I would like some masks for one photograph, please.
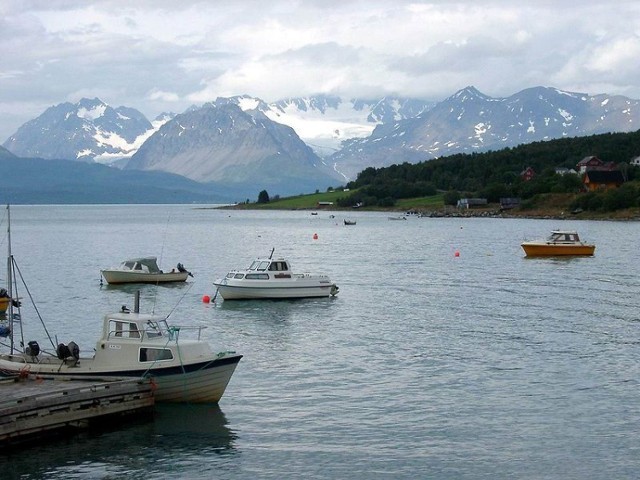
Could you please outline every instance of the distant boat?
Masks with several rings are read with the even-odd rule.
[[[406,220],[408,219],[404,216],[391,216],[387,218],[390,220]]]
[[[148,283],[185,282],[189,276],[193,276],[190,272],[186,270],[182,264],[178,263],[176,268],[168,272],[161,271],[158,266],[156,257],[145,257],[126,260],[120,264],[120,266],[114,268],[101,270],[101,273],[105,280],[110,284],[139,283]]]
[[[344,219],[344,225],[356,225],[356,221],[353,221]]]
[[[214,283],[223,299],[227,300],[242,299],[283,299],[336,296],[339,289],[326,275],[303,273],[293,273],[287,260],[280,258],[273,258],[273,249],[269,258],[256,258],[246,270],[232,270],[223,278],[218,279]]]
[[[527,257],[546,256],[590,256],[594,254],[595,249],[595,245],[587,243],[581,241],[576,231],[554,230],[547,239],[523,242],[521,245]]]

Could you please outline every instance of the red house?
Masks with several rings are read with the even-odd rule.
[[[535,174],[535,172],[533,168],[532,167],[528,167],[520,173],[520,177],[525,181],[529,181],[534,178]]]
[[[605,166],[604,162],[595,156],[587,156],[582,159],[576,166],[577,171],[582,174],[589,170],[597,169],[601,169]]]

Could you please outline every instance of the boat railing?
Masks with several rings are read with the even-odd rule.
[[[200,341],[201,339],[202,331],[208,327],[204,326],[186,326],[180,325],[182,326],[170,326],[168,330],[169,340],[173,340],[177,341],[180,333],[183,330],[191,332],[197,332],[197,340]]]
[[[113,330],[108,333],[107,340],[117,339],[119,340],[126,339],[130,339],[142,342],[149,339],[154,340],[162,337],[167,338],[168,336],[168,341],[177,341],[181,330],[197,332],[197,340],[201,340],[202,330],[206,328],[206,326],[169,326],[167,329],[148,327],[142,330],[131,329],[129,330]]]

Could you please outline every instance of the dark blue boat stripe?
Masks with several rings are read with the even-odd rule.
[[[50,375],[54,376],[59,375],[64,377],[71,375],[75,377],[139,377],[151,373],[152,376],[162,376],[196,372],[200,370],[206,370],[226,365],[233,365],[238,363],[243,355],[236,355],[232,357],[210,360],[194,364],[178,366],[164,367],[154,367],[151,371],[143,366],[138,369],[113,372],[104,372],[96,371],[75,373],[67,371],[61,371],[57,373],[52,373],[38,372],[42,375]],[[16,371],[0,371],[0,377],[15,375]],[[153,362],[149,362],[150,367]]]

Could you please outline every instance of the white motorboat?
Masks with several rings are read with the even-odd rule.
[[[246,270],[233,270],[224,277],[214,281],[218,293],[226,300],[239,299],[286,299],[335,296],[339,289],[326,275],[303,273],[293,273],[288,261],[283,258],[273,258],[273,250],[269,258],[257,258]]]
[[[44,351],[36,341],[29,341],[24,351],[0,355],[0,377],[31,374],[43,378],[90,379],[110,377],[132,377],[151,378],[155,386],[155,401],[160,402],[186,402],[195,403],[210,402],[214,403],[220,400],[242,355],[231,352],[212,353],[208,343],[200,339],[201,327],[188,327],[170,326],[165,317],[124,311],[104,316],[102,337],[97,342],[93,357],[81,358],[79,346],[73,342],[58,344],[54,352]],[[198,335],[194,340],[181,337],[190,330]]]
[[[83,357],[79,346],[73,341],[67,344],[54,342],[45,327],[45,331],[52,348],[43,348],[35,339],[23,345],[22,339],[27,335],[19,307],[9,304],[6,324],[0,330],[0,335],[7,338],[7,351],[0,353],[0,378],[33,375],[43,379],[52,378],[72,380],[88,380],[131,377],[150,378],[155,387],[154,395],[156,402],[214,403],[220,401],[242,355],[227,351],[214,353],[207,342],[201,339],[202,327],[193,327],[169,325],[166,317],[139,313],[139,293],[132,313],[125,306],[118,312],[104,316],[102,333],[91,356]],[[11,254],[11,242],[9,234],[9,251],[8,264],[10,295],[16,282],[12,272],[19,271]]]
[[[158,266],[157,261],[157,257],[144,257],[126,260],[117,267],[101,270],[101,273],[105,280],[110,284],[139,283],[150,283],[185,282],[189,276],[193,276],[190,272],[186,270],[182,264],[178,262],[177,267],[168,272],[162,271]]]

